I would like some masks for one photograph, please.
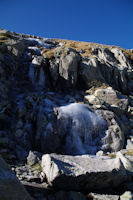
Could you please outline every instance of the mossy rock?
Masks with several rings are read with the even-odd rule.
[[[41,163],[37,163],[33,165],[32,166],[33,170],[37,171],[42,172],[42,168]]]

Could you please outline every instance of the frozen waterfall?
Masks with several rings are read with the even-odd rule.
[[[65,136],[65,143],[62,149],[62,151],[66,154],[94,154],[99,150],[102,148],[102,140],[105,136],[105,132],[108,126],[106,120],[105,120],[99,115],[94,112],[90,111],[86,105],[77,103],[73,103],[71,104],[66,106],[62,106],[58,108],[57,109],[57,122],[58,132],[61,136]]]
[[[34,56],[34,58],[29,66],[29,77],[32,82],[32,84],[38,84],[38,86],[43,86],[44,88],[45,84],[45,75],[44,71],[43,66],[40,66],[40,62],[38,57]]]

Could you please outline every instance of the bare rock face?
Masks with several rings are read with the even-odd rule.
[[[0,199],[2,200],[6,199],[7,200],[19,200],[17,199],[24,200],[31,200],[30,196],[29,195],[25,189],[23,185],[21,185],[21,184],[15,175],[16,174],[13,174],[6,163],[2,158],[1,156],[0,159]]]
[[[97,48],[94,48],[93,55],[95,57],[89,58],[83,58],[81,65],[79,75],[87,89],[89,86],[90,88],[91,82],[95,81],[99,81],[103,83],[105,83],[105,82],[110,85],[114,88],[121,91],[126,94],[130,93],[132,90],[132,81],[130,76],[128,75],[132,73],[132,65],[125,55],[122,52],[122,51],[117,48],[113,48],[110,50],[106,48],[102,48],[101,47]]]
[[[119,155],[117,159],[110,159],[107,157],[100,157],[100,155],[106,155],[112,152],[116,152],[124,148],[128,150],[132,151],[133,117],[133,51],[124,49],[117,47],[83,42],[53,39],[48,39],[35,36],[14,33],[0,29],[0,153],[6,160],[15,165],[18,161],[22,164],[26,163],[26,167],[21,166],[20,169],[27,169],[26,175],[30,177],[30,181],[37,180],[41,174],[40,185],[45,178],[44,173],[46,174],[48,183],[56,187],[67,190],[71,189],[75,190],[102,189],[112,187],[116,188],[125,180],[127,176],[125,169],[132,175],[132,164]],[[54,153],[63,154],[61,155],[45,155],[42,163],[43,173],[41,173],[40,160],[38,156],[38,152],[47,154]],[[39,171],[36,177],[28,169],[39,163]],[[1,179],[7,183],[7,175],[11,173],[6,169],[7,174],[2,171]],[[59,198],[65,194],[56,194]],[[76,194],[70,194],[74,200]],[[21,170],[17,171],[21,178]],[[1,181],[0,186],[5,189]],[[23,179],[25,176],[25,172],[23,172]],[[0,194],[4,196],[5,192]],[[31,178],[32,174],[34,178]]]
[[[67,86],[67,88],[75,87],[77,83],[78,73],[78,67],[80,59],[80,57],[77,53],[77,52],[71,49],[69,49],[63,54],[62,55],[60,59],[59,70],[59,72],[61,80],[62,83],[64,88]]]
[[[91,83],[96,81],[105,82],[104,78],[101,72],[99,60],[95,57],[96,58],[83,58],[81,63],[80,65],[79,76],[82,84],[82,88],[83,87],[87,89],[90,88]]]
[[[69,190],[84,191],[88,191],[92,190],[101,189],[113,188],[117,187],[126,180],[127,180],[127,176],[126,171],[122,163],[119,158],[112,159],[108,157],[91,157],[87,155],[81,156],[74,156],[61,155],[51,154],[47,154],[42,156],[42,167],[47,179],[47,181],[51,187],[58,189],[64,190],[68,189]]]

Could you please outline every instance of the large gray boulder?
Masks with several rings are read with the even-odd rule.
[[[79,156],[58,155],[54,154],[47,154],[42,156],[42,169],[46,176],[47,181],[50,186],[57,189],[66,190],[87,191],[91,190],[113,188],[120,187],[118,186],[126,180],[127,180],[127,176],[126,171],[119,157],[114,159],[105,156],[97,157],[90,157],[89,155]]]
[[[66,52],[62,54],[60,58],[59,71],[59,73],[61,80],[62,83],[64,88],[69,88],[73,87],[73,89],[76,85],[78,76],[78,67],[80,59],[80,58],[79,54],[75,51],[71,49],[65,49],[64,52]]]
[[[31,200],[31,198],[27,192],[24,187],[19,181],[15,175],[16,174],[13,174],[6,163],[2,158],[0,155],[0,200]]]

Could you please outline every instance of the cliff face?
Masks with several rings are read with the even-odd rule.
[[[44,38],[10,32],[1,29],[0,32],[0,148],[0,152],[8,162],[14,162],[14,160],[25,161],[30,150],[35,150],[44,153],[52,153],[74,155],[81,155],[85,154],[94,155],[99,151],[102,151],[104,155],[108,152],[116,152],[124,148],[128,150],[133,148],[132,140],[133,128],[133,50],[128,50],[117,47],[83,42]]]

